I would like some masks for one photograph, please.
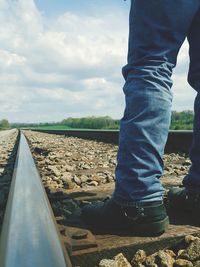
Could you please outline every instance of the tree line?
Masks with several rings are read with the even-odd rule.
[[[108,116],[100,117],[90,116],[92,117],[74,118],[70,118],[72,117],[63,120],[61,123],[66,126],[72,128],[76,128],[95,129],[118,129],[119,127],[119,120],[115,120]]]
[[[114,130],[119,129],[120,121],[121,120],[113,119],[108,116],[94,117],[96,116],[88,116],[90,117],[75,118],[69,117],[65,119],[60,122],[48,123],[11,123],[9,124],[8,120],[4,119],[0,120],[0,129],[5,129],[10,127],[15,128],[46,128],[50,129],[52,126],[52,129],[70,129],[68,128],[75,129],[103,129]],[[191,130],[193,127],[193,121],[194,115],[193,111],[188,110],[185,111],[178,112],[176,111],[172,111],[171,122],[170,130]]]
[[[91,116],[93,117],[77,118],[68,118],[63,120],[62,123],[63,124],[71,128],[79,128],[98,129],[119,129],[120,121],[121,120],[115,120],[110,117],[107,116],[103,117],[97,117]],[[171,122],[170,129],[173,130],[191,130],[193,127],[193,121],[194,115],[193,111],[181,111],[183,112],[172,111]]]

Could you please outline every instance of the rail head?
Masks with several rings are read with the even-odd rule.
[[[51,267],[72,267],[71,263],[68,256],[64,250],[63,246],[59,238],[51,208],[36,167],[26,140],[23,134],[21,134],[20,139],[17,157],[14,170],[12,182],[2,228],[0,244],[0,267],[42,267],[46,266]]]

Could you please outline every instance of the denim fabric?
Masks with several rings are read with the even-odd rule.
[[[123,69],[123,74],[126,81],[123,89],[124,89],[126,104],[124,115],[121,121],[119,142],[118,161],[116,169],[116,186],[113,195],[114,200],[119,204],[123,206],[132,206],[138,203],[158,201],[162,200],[164,191],[159,179],[163,172],[163,162],[162,158],[170,124],[172,95],[171,89],[172,83],[171,77],[172,71],[176,64],[177,56],[179,50],[185,38],[188,37],[190,48],[190,68],[188,78],[189,82],[194,89],[200,90],[200,55],[199,51],[200,41],[200,0],[132,0],[130,13],[128,63]],[[185,178],[184,183],[190,185],[194,183],[200,185],[200,96],[197,94],[195,109],[194,145],[191,151],[191,158],[193,162],[193,166],[188,176]]]

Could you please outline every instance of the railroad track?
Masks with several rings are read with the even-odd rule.
[[[158,237],[138,237],[101,233],[93,233],[80,219],[80,212],[81,206],[88,202],[95,201],[104,198],[112,193],[114,185],[114,181],[105,184],[101,183],[97,186],[75,187],[70,189],[65,187],[58,186],[54,189],[45,185],[46,193],[41,182],[44,179],[40,177],[28,146],[25,137],[21,135],[13,177],[2,230],[0,245],[0,267],[7,267],[57,266],[70,266],[91,267],[98,266],[99,261],[103,258],[111,258],[121,251],[129,260],[139,248],[145,249],[147,253],[152,253],[159,249],[168,248],[177,244],[183,239],[183,236],[190,234],[199,234],[200,228],[196,226],[190,218],[172,216],[170,227],[166,233]],[[39,154],[39,158],[34,157],[39,166],[43,156],[49,160],[48,155],[52,149],[47,150],[41,148],[42,139],[35,140],[31,140],[32,133],[25,132],[33,153]],[[167,189],[174,185],[181,183],[181,179],[168,179],[164,176],[161,181]],[[185,138],[184,144],[191,142],[191,132],[184,132]],[[77,175],[88,172],[90,170],[78,170]],[[40,174],[45,167],[43,163],[39,168]],[[64,141],[58,138],[63,146],[65,145]],[[171,137],[176,144],[175,137]],[[52,212],[51,207],[53,208],[54,216]],[[51,173],[47,175],[56,175]],[[180,140],[180,131],[179,136],[178,140]],[[89,145],[93,146],[94,142]],[[183,150],[185,151],[186,145]]]
[[[39,130],[34,130],[32,131],[37,131],[45,133],[75,137],[103,142],[109,143],[113,144],[118,145],[119,134],[119,130],[47,130],[37,129]],[[165,149],[165,152],[175,151],[182,152],[180,151],[187,152],[191,146],[192,140],[192,133],[194,133],[190,130],[183,130],[185,131],[177,130],[170,130],[169,133],[168,138]]]
[[[0,267],[22,267],[33,266],[42,267],[46,266],[51,267],[71,267],[71,263],[65,252],[59,239],[51,209],[31,154],[23,133],[20,136],[19,146],[10,191],[3,223],[0,245]]]

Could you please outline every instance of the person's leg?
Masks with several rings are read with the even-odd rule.
[[[200,192],[200,55],[199,51],[200,43],[200,9],[194,19],[188,34],[188,39],[190,50],[189,49],[190,60],[190,64],[188,76],[188,81],[193,88],[197,91],[197,94],[194,105],[194,116],[193,139],[193,143],[191,148],[190,155],[192,165],[187,176],[183,179],[183,185],[190,190]]]
[[[162,200],[164,190],[160,184],[159,179],[163,172],[163,166],[162,157],[170,123],[172,94],[170,89],[172,85],[171,78],[172,70],[176,63],[177,54],[187,34],[193,18],[199,7],[199,1],[174,0],[133,0],[130,15],[130,28],[129,43],[128,64],[124,67],[123,72],[126,82],[124,87],[124,91],[126,98],[126,107],[124,116],[121,122],[118,157],[118,162],[116,170],[116,187],[113,196],[114,200],[119,204],[123,206],[133,206],[139,202],[152,202]]]
[[[126,82],[124,89],[126,100],[126,107],[124,116],[121,123],[118,158],[118,162],[116,170],[116,187],[112,197],[109,201],[99,203],[85,206],[82,210],[82,215],[85,221],[91,226],[110,230],[115,229],[126,229],[135,232],[141,232],[144,234],[157,234],[164,231],[168,222],[168,218],[162,201],[163,189],[159,181],[163,167],[162,157],[170,122],[170,113],[172,96],[170,89],[172,84],[171,79],[172,68],[176,65],[176,59],[178,51],[186,36],[194,16],[199,6],[200,0],[132,0],[130,16],[130,29],[129,42],[128,65],[124,67],[123,72]]]
[[[193,141],[190,153],[190,157],[192,164],[188,174],[183,180],[183,187],[175,187],[170,190],[168,196],[169,202],[171,208],[181,212],[189,211],[191,215],[194,215],[196,220],[199,220],[199,218],[196,214],[200,207],[200,55],[199,51],[200,39],[200,27],[199,29],[200,21],[200,8],[199,10],[194,18],[190,28],[188,32],[189,51],[190,59],[190,64],[188,76],[188,81],[191,86],[197,91],[197,93],[194,105],[194,118],[193,137]]]

